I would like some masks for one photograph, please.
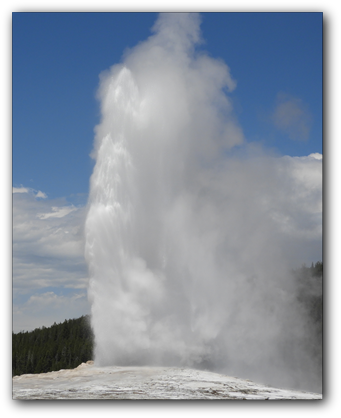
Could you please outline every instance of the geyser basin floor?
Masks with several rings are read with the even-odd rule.
[[[208,399],[261,400],[300,399],[321,399],[323,395],[319,394],[272,388],[246,380],[204,371],[171,367],[95,367],[92,362],[82,364],[75,369],[39,374],[30,374],[13,377],[13,399],[24,399],[28,400],[39,399]]]

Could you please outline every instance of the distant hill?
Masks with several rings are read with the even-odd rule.
[[[20,332],[16,334],[12,333],[12,376],[16,375],[36,373],[43,373],[65,369],[73,369],[82,363],[92,359],[93,355],[93,336],[88,316],[83,316],[77,319],[66,320],[62,323],[58,324],[54,323],[51,327],[47,327],[38,328],[30,332]]]

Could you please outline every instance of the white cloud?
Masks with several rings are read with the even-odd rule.
[[[40,191],[39,190],[36,194],[36,198],[41,198],[46,199],[47,197],[48,196],[44,193]]]
[[[282,195],[280,213],[281,211],[283,220],[285,216],[289,221],[286,226],[287,232],[291,234],[292,239],[298,239],[293,244],[296,248],[305,235],[308,241],[311,238],[322,244],[322,158],[317,158],[317,153],[314,157],[310,156],[306,157],[283,157],[279,165],[284,180],[279,191]],[[318,254],[313,258],[317,261]]]
[[[14,332],[17,332],[25,330],[32,330],[39,327],[52,325],[54,322],[59,323],[67,319],[77,318],[81,316],[89,313],[89,307],[87,299],[87,295],[85,291],[78,290],[78,291],[67,294],[58,294],[52,291],[48,291],[43,293],[33,293],[24,303],[13,305],[13,328]]]
[[[47,219],[52,217],[57,218],[61,218],[67,215],[73,211],[77,210],[78,209],[73,206],[67,206],[63,207],[52,207],[52,212],[46,213],[41,213],[37,214],[37,217],[41,219]]]
[[[29,189],[27,188],[22,187],[18,188],[14,187],[12,189],[14,194],[15,193],[29,193]]]
[[[55,293],[51,291],[45,293],[32,295],[26,303],[27,306],[34,306],[35,310],[39,311],[47,307],[51,309],[57,309],[64,306],[72,300],[74,302],[80,299],[84,298],[84,293],[77,293],[72,295],[72,297],[67,297],[63,295],[59,296]]]
[[[309,138],[312,120],[311,114],[309,112],[301,99],[284,94],[283,92],[277,95],[277,104],[272,116],[273,123],[278,129],[284,132],[293,140],[306,140]]]
[[[308,156],[316,159],[321,160],[323,159],[323,155],[319,153],[313,153]]]
[[[27,188],[22,186],[20,187],[13,187],[12,190],[13,194],[18,193],[25,193],[34,195],[37,198],[41,198],[46,199],[47,197],[47,195],[41,191],[37,191],[31,188]]]
[[[85,211],[84,207],[77,208],[72,205],[67,205],[64,200],[35,199],[46,195],[41,192],[32,192],[32,189],[21,187],[19,192],[14,192],[13,197],[13,298],[14,312],[25,312],[21,315],[14,314],[14,329],[27,329],[28,324],[33,327],[43,325],[47,318],[53,319],[46,304],[46,311],[40,318],[32,310],[32,302],[42,292],[46,294],[58,288],[58,297],[67,304],[66,300],[69,299],[69,304],[73,303],[74,294],[81,291],[86,300],[87,274],[83,253],[83,226]],[[70,311],[64,308],[57,314],[57,308],[52,311],[59,317],[66,316],[60,320],[67,319]],[[78,317],[83,314],[84,304],[78,304]]]

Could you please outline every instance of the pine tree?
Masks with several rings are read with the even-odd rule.
[[[12,374],[17,375],[31,373],[45,373],[51,371],[76,367],[81,363],[92,359],[93,343],[93,336],[88,317],[83,316],[77,319],[67,320],[60,324],[55,323],[49,328],[44,327],[36,329],[30,332],[21,332],[16,334],[12,333]]]

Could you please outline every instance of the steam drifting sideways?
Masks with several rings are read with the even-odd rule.
[[[153,28],[154,34],[126,54],[124,61],[101,75],[99,91],[102,119],[97,127],[93,153],[96,162],[90,183],[90,194],[85,229],[86,237],[85,254],[90,274],[89,295],[92,306],[92,324],[95,336],[95,364],[99,366],[114,365],[182,366],[207,369],[261,381],[267,384],[319,391],[321,387],[320,369],[306,350],[308,343],[295,296],[295,284],[289,270],[306,262],[321,259],[322,156],[318,154],[300,158],[271,156],[244,143],[243,133],[235,118],[228,92],[236,88],[227,65],[194,49],[200,41],[200,17],[195,14],[161,14]],[[241,153],[230,152],[243,144]]]

